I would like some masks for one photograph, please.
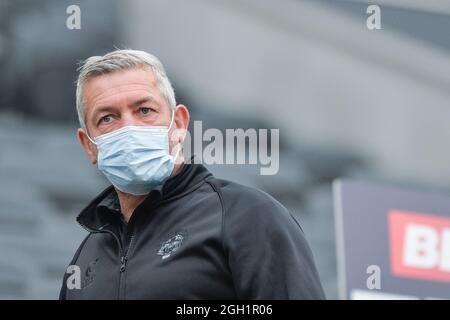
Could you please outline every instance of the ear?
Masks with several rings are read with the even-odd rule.
[[[98,154],[96,145],[91,142],[88,138],[86,131],[82,128],[79,128],[77,131],[78,140],[79,140],[81,144],[91,163],[94,165],[97,163],[97,154]]]
[[[174,142],[179,142],[177,143],[183,144],[186,136],[186,132],[188,129],[190,118],[189,112],[186,106],[182,104],[178,104],[176,108],[174,114],[174,128],[172,129],[176,129],[173,133],[173,138]]]

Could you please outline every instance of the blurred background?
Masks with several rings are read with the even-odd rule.
[[[285,204],[301,222],[312,248],[327,297],[337,298],[336,256],[331,188],[331,181],[337,177],[353,177],[450,192],[450,150],[448,146],[450,111],[450,2],[445,0],[381,0],[369,2],[381,6],[381,30],[369,30],[366,25],[368,1],[335,0],[226,0],[126,0],[65,1],[57,0],[0,0],[0,299],[57,299],[63,273],[86,232],[74,221],[81,209],[109,183],[89,163],[76,139],[75,85],[77,62],[93,55],[101,55],[117,47],[145,50],[161,58],[175,89],[177,101],[187,105],[192,113],[192,120],[203,120],[203,128],[280,128],[280,170],[276,176],[261,176],[258,169],[251,166],[216,165],[210,169],[218,176],[263,189]],[[73,3],[81,8],[81,30],[68,30],[66,8]]]

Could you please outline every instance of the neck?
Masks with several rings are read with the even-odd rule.
[[[118,195],[121,211],[124,218],[127,223],[128,223],[135,210],[145,199],[148,195],[136,195],[125,193],[121,191],[116,189]],[[171,174],[171,176],[175,175],[181,167],[184,161],[175,164],[174,168]]]

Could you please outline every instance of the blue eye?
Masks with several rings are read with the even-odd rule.
[[[144,107],[140,108],[141,113],[143,114],[147,114],[149,113],[151,109],[147,107]]]
[[[106,122],[106,123],[111,121],[112,120],[112,116],[111,115],[107,115],[103,117],[102,117],[100,121],[102,122]]]

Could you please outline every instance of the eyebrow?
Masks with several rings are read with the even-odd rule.
[[[155,104],[159,106],[159,105],[155,99],[151,96],[147,96],[145,97],[140,99],[134,102],[129,106],[134,107],[135,107],[144,103],[149,102],[155,103]]]
[[[92,118],[94,122],[96,121],[96,117],[100,114],[106,112],[112,112],[116,109],[114,107],[110,106],[102,106],[97,108],[93,111]]]

